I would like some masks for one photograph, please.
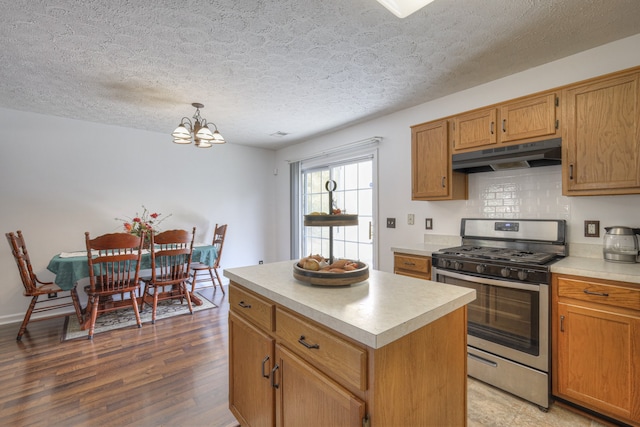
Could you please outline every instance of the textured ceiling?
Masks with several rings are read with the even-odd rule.
[[[0,107],[160,132],[169,134],[183,116],[193,116],[192,102],[203,102],[202,116],[216,124],[229,143],[268,148],[277,148],[384,115],[640,32],[640,0],[437,0],[407,18],[399,19],[374,0],[209,0],[205,1],[149,0],[0,0]],[[270,136],[276,132],[290,133],[283,137]]]

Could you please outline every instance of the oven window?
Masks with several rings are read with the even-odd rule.
[[[468,305],[468,334],[473,336],[533,355],[539,355],[539,343],[540,329],[539,315],[540,311],[539,292],[535,291],[510,288],[476,283],[450,277],[439,275],[437,281],[465,287],[475,289],[477,294],[477,299]]]

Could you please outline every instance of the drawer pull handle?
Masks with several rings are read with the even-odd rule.
[[[304,346],[309,349],[319,349],[319,345],[317,344],[310,344],[305,341],[305,336],[301,335],[298,341],[298,342]]]
[[[405,265],[411,266],[415,266],[416,264],[412,262],[404,262]]]
[[[244,301],[240,301],[238,304],[240,307],[245,308],[251,308],[251,305],[250,304],[246,304]]]
[[[271,381],[270,379],[271,385],[272,387],[277,389],[278,387],[279,389],[279,384],[276,384],[275,381],[275,371],[279,369],[279,365],[277,364],[276,363],[274,367],[271,371]]]
[[[563,332],[564,332],[564,323],[565,317],[566,316],[562,315],[560,317],[560,331]]]
[[[588,289],[584,289],[583,292],[588,295],[590,295],[607,297],[610,295],[607,293],[601,292],[597,292],[589,291]]]
[[[269,356],[267,355],[263,360],[262,362],[261,373],[264,378],[269,378],[269,374],[267,373],[265,373],[265,363],[269,360]]]

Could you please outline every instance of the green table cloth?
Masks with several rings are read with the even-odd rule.
[[[88,261],[86,256],[61,257],[59,254],[54,256],[48,264],[47,269],[56,275],[54,281],[62,290],[71,290],[80,279],[89,277]],[[211,245],[198,245],[193,248],[192,262],[200,262],[212,266],[217,256],[217,251],[215,247]],[[151,269],[151,256],[149,252],[142,254],[140,270]]]

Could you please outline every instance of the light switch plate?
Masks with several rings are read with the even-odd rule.
[[[584,236],[587,237],[600,237],[600,230],[599,221],[595,220],[585,220]]]
[[[415,217],[415,215],[413,214],[408,214],[407,220],[407,224],[410,225],[414,225]]]
[[[428,230],[432,230],[433,228],[433,222],[432,218],[425,218],[425,229]]]
[[[387,228],[395,228],[396,226],[396,219],[394,218],[387,218]]]

